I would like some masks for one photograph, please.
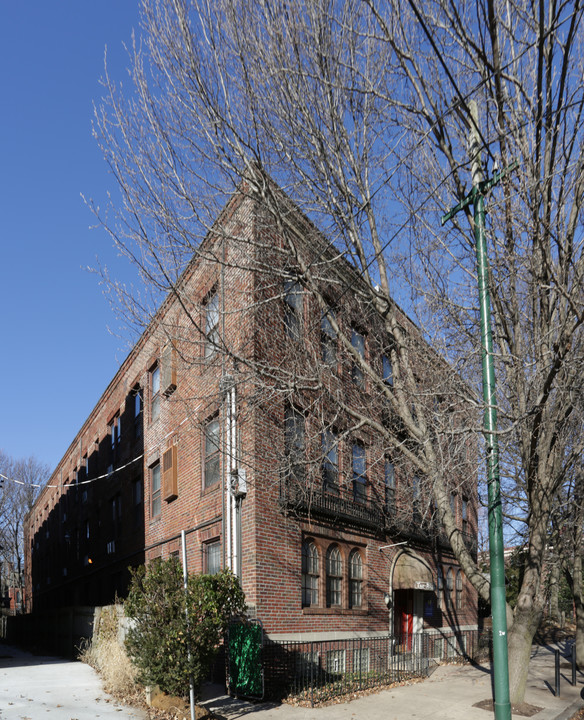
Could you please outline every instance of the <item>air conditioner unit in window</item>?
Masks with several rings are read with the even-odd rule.
[[[176,359],[177,354],[176,350],[171,342],[167,343],[162,352],[161,363],[161,391],[163,395],[167,397],[173,393],[177,386]]]
[[[174,500],[178,495],[178,483],[177,460],[177,445],[172,445],[169,449],[164,452],[162,460],[162,479],[163,499],[167,502]]]

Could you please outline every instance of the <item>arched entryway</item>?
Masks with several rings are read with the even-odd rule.
[[[400,644],[404,644],[411,650],[413,636],[423,631],[423,614],[424,592],[434,591],[434,582],[432,570],[428,563],[413,550],[406,548],[397,555],[390,572],[390,595],[393,599],[392,605],[393,613],[393,633]]]

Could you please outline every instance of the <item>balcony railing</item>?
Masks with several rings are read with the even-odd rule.
[[[355,528],[364,527],[384,535],[389,533],[393,537],[416,540],[425,544],[431,543],[444,547],[450,547],[449,540],[440,526],[434,520],[426,521],[413,512],[410,518],[399,517],[393,509],[385,503],[383,499],[356,498],[352,488],[338,486],[320,487],[311,487],[299,480],[283,478],[280,483],[280,506],[283,511],[342,523],[346,526]],[[468,533],[463,533],[464,542],[470,553],[476,557],[477,547],[476,537]]]
[[[283,509],[303,515],[310,515],[337,521],[342,521],[349,526],[364,527],[380,531],[384,528],[384,514],[378,505],[368,500],[355,501],[353,493],[338,487],[334,491],[330,489],[326,491],[322,488],[315,488],[311,489],[294,481],[288,482],[282,481],[280,487],[280,504]]]

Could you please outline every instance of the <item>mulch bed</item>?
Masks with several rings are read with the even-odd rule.
[[[531,717],[541,711],[543,708],[532,705],[524,702],[511,705],[512,714],[524,717]],[[494,702],[492,699],[488,699],[474,704],[473,707],[476,707],[490,711],[494,711]]]

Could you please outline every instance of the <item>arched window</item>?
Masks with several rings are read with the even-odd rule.
[[[342,602],[342,561],[340,552],[338,546],[330,546],[327,552],[326,561],[326,579],[327,601],[327,607],[336,606],[341,606]]]
[[[438,609],[443,609],[444,603],[444,581],[442,568],[439,565],[437,568],[437,603]]]
[[[454,573],[452,569],[453,568],[449,568],[447,575],[447,580],[446,587],[447,591],[446,594],[446,598],[447,604],[450,604],[450,607],[454,607],[452,603],[454,590]]]
[[[456,609],[458,610],[462,609],[462,594],[463,590],[462,575],[462,571],[458,570],[456,577]]]
[[[362,561],[360,553],[357,549],[351,551],[349,558],[349,607],[354,608],[362,607],[362,582],[363,578],[362,569]]]
[[[302,607],[308,607],[318,605],[319,558],[317,550],[313,542],[308,541],[304,541],[302,545]]]

